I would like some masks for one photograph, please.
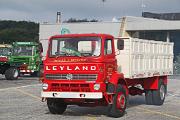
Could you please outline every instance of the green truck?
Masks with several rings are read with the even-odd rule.
[[[11,66],[11,61],[10,63],[11,59],[11,54],[12,46],[7,44],[0,44],[0,74],[5,75],[6,79],[10,80],[17,79],[18,79],[19,73],[19,71],[17,67],[13,66]]]
[[[31,76],[39,76],[39,73],[42,62],[41,57],[41,45],[35,42],[13,42],[12,46],[13,46],[10,62],[11,64],[11,66],[16,66],[19,70],[20,74],[31,74]]]
[[[32,76],[39,76],[39,72],[42,65],[41,54],[42,50],[41,48],[42,48],[41,44],[39,44],[35,42],[13,42],[13,44],[11,45],[4,44],[0,44],[0,74],[5,75],[6,79],[9,80],[17,80],[21,73],[22,74],[29,74]]]

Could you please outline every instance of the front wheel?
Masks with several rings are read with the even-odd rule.
[[[113,98],[113,104],[109,105],[108,116],[116,118],[121,117],[125,114],[125,112],[127,104],[127,98],[125,90],[121,85],[118,85],[118,87],[116,93]]]
[[[50,113],[55,114],[63,114],[65,111],[67,107],[67,106],[62,99],[54,99],[48,98],[47,101],[47,105],[50,112]]]
[[[15,67],[11,67],[5,71],[5,76],[7,80],[14,80],[18,79],[19,75],[19,70]]]

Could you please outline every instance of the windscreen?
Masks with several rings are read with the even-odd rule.
[[[82,56],[86,57],[93,56],[98,56],[100,55],[101,45],[101,39],[98,37],[76,37],[72,38],[60,38],[52,39],[51,44],[51,49],[49,53],[51,55],[49,55],[50,57],[65,56]]]
[[[20,56],[32,56],[33,54],[33,47],[31,46],[16,46],[15,48],[14,46],[13,55],[17,56],[15,55]]]
[[[0,56],[5,56],[10,55],[10,48],[8,48],[2,47],[4,48],[0,48]]]

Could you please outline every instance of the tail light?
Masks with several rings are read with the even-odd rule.
[[[25,63],[20,66],[20,70],[27,70],[28,69],[28,65]]]
[[[0,62],[8,62],[8,58],[6,57],[0,57]]]

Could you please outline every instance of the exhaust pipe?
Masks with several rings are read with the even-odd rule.
[[[59,24],[61,23],[61,12],[57,12],[57,14],[56,23]]]

